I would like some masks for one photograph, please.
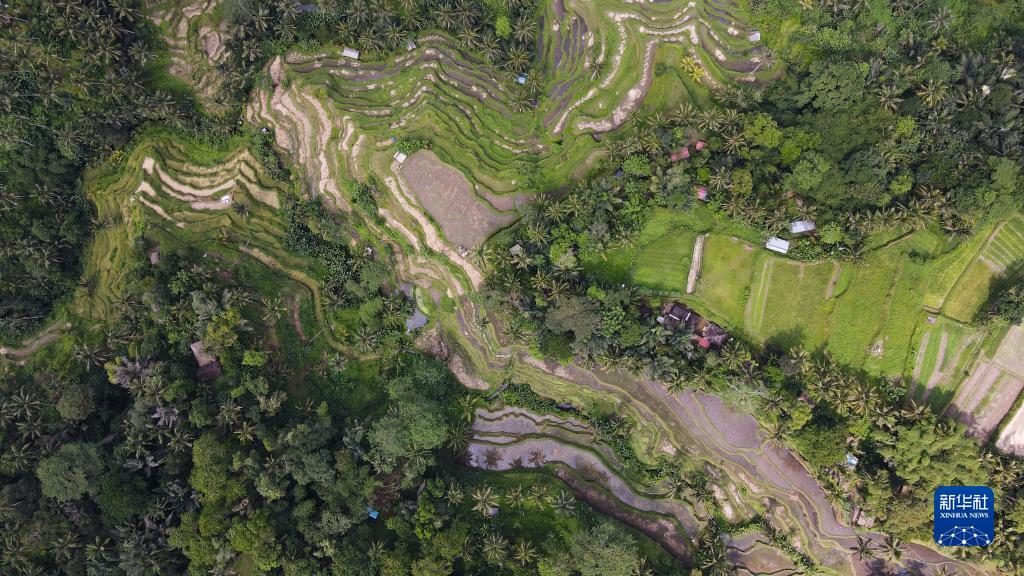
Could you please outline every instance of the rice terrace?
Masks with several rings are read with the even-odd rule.
[[[1018,2],[762,0],[99,0],[84,2],[15,2],[3,33],[0,178],[0,574],[67,574],[723,576],[1024,574],[1024,12]],[[997,534],[985,547],[941,547],[933,538],[933,494],[944,486],[991,486]]]

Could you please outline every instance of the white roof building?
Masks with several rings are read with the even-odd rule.
[[[526,75],[521,74],[517,76],[516,80],[518,84],[523,85],[526,83],[527,79]]]
[[[816,225],[814,221],[808,220],[798,220],[792,222],[790,226],[790,233],[796,235],[813,233],[816,229]]]
[[[748,36],[748,40],[752,42],[756,42],[760,41],[761,35],[759,31],[754,31]]]
[[[399,163],[403,163],[407,158],[407,154],[404,153],[400,151],[397,151],[394,155],[394,159]]]
[[[219,200],[222,205],[228,205],[232,203],[232,198],[230,194],[222,196]]]
[[[360,52],[357,50],[351,48],[345,47],[342,52],[342,55],[347,58],[358,60],[360,56]]]
[[[417,46],[415,42],[411,39],[407,40],[406,45],[407,51],[411,51],[415,50]]]
[[[790,242],[777,237],[772,237],[767,242],[765,246],[768,250],[783,254],[787,254],[790,246]]]

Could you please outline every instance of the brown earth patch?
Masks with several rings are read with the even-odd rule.
[[[495,231],[510,224],[514,219],[514,215],[497,213],[485,206],[475,194],[470,183],[461,172],[440,160],[436,155],[427,150],[420,150],[408,157],[398,170],[399,175],[406,180],[420,203],[431,217],[441,228],[449,242],[466,249],[471,249],[480,245]]]

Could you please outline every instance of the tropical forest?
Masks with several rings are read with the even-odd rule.
[[[0,576],[166,576],[1023,576],[1024,549],[1024,0],[7,0],[0,16]],[[939,525],[939,494],[949,487],[985,487],[991,532],[953,540]]]

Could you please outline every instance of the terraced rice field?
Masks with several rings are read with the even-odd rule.
[[[210,112],[219,113],[227,109],[227,104],[223,99],[222,89],[225,77],[216,67],[227,59],[226,45],[226,25],[221,14],[220,0],[162,0],[150,8],[150,17],[160,30],[162,39],[167,43],[169,56],[168,72],[188,84]]]
[[[922,330],[918,350],[915,356],[911,384],[913,397],[919,401],[926,401],[935,408],[941,410],[948,404],[976,354],[982,341],[982,336],[977,329],[940,317],[936,317],[935,323]]]
[[[1016,216],[996,227],[974,259],[969,263],[959,277],[942,307],[943,313],[953,318],[966,322],[973,321],[982,305],[987,301],[992,282],[1004,275],[1018,273],[1024,260],[1024,218]]]
[[[1024,389],[1024,328],[1014,327],[1009,330],[992,357],[982,357],[973,368],[971,374],[960,388],[947,410],[948,415],[957,419],[966,425],[970,434],[982,440],[988,439],[1007,415]],[[1004,435],[1011,436],[1020,432],[1010,425]]]

